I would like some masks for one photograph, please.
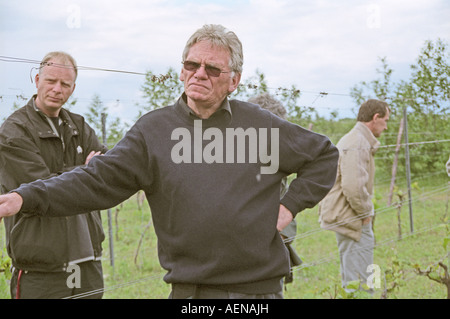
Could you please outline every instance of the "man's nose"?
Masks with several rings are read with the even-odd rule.
[[[62,92],[62,87],[61,83],[57,82],[53,85],[53,86],[52,90],[59,93],[60,92]]]
[[[208,76],[208,75],[206,71],[206,66],[202,64],[196,71],[195,74],[196,77],[207,78]]]

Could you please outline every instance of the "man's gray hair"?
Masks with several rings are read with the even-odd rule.
[[[279,117],[283,119],[286,119],[286,115],[287,113],[285,108],[279,100],[278,100],[268,93],[263,93],[259,95],[254,97],[253,97],[248,100],[248,102],[252,103],[257,104],[262,108],[267,110],[271,112]]]
[[[59,60],[57,61],[62,63],[55,63],[56,66],[66,67],[69,68],[73,68],[73,69],[75,73],[75,80],[76,80],[78,73],[77,64],[74,58],[69,54],[65,52],[59,51],[54,51],[46,54],[44,58],[42,60],[40,64],[40,67],[39,72],[41,71],[43,67],[47,66],[49,61],[52,60]]]
[[[182,58],[184,62],[188,55],[190,48],[195,44],[201,41],[209,41],[212,45],[222,47],[226,49],[230,52],[230,62],[229,66],[231,70],[236,73],[242,74],[243,68],[243,53],[242,44],[234,32],[227,30],[223,25],[208,24],[197,30],[188,40],[184,49]]]

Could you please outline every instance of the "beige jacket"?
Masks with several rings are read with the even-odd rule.
[[[374,155],[380,144],[369,128],[361,122],[357,122],[353,129],[344,136],[336,145],[339,150],[340,156],[338,166],[338,170],[335,185],[325,198],[319,203],[319,221],[322,228],[332,230],[359,241],[361,237],[362,223],[362,218],[374,215],[374,210],[372,200],[375,170]]]

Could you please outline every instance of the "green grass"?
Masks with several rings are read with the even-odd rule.
[[[105,293],[104,298],[115,298],[138,299],[147,298],[158,299],[162,298],[166,299],[170,293],[170,287],[162,280],[165,272],[160,266],[157,253],[157,242],[148,206],[145,202],[141,210],[138,207],[136,197],[133,197],[125,203],[117,214],[116,208],[112,210],[114,244],[113,242],[114,258],[114,267],[111,264],[108,235],[109,231],[107,220],[107,214],[103,214],[104,227],[107,238],[104,245],[104,253]],[[139,248],[140,237],[143,236],[142,242]]]
[[[403,239],[398,239],[397,220],[397,207],[386,207],[387,185],[377,185],[378,203],[377,216],[375,222],[376,247],[374,253],[374,262],[381,267],[381,289],[376,289],[372,298],[379,299],[384,289],[384,273],[394,266],[396,262],[401,262],[398,272],[400,279],[395,280],[399,283],[399,288],[387,294],[388,298],[411,299],[443,299],[447,297],[445,287],[423,276],[417,275],[410,264],[418,263],[424,269],[429,265],[434,264],[445,256],[446,252],[442,246],[444,236],[446,235],[445,228],[439,226],[448,207],[449,190],[446,186],[449,178],[442,176],[429,181],[421,181],[421,189],[413,190],[414,235],[410,231],[408,204],[404,202],[401,213]],[[116,217],[116,208],[112,209],[114,246],[114,267],[110,263],[107,211],[102,212],[104,227],[107,238],[103,244],[104,252],[105,299],[147,299],[167,298],[171,288],[162,279],[166,272],[160,267],[157,255],[157,242],[152,224],[146,231],[145,229],[151,219],[148,204],[139,210],[135,196],[120,206]],[[294,269],[294,282],[288,285],[284,295],[288,299],[326,299],[338,297],[340,282],[339,258],[334,232],[321,230],[318,223],[317,208],[302,212],[297,218],[298,238],[293,242],[303,261],[303,265]],[[9,298],[9,288],[4,276],[0,273],[0,298]],[[139,240],[145,230],[145,235],[139,253],[136,257]],[[357,298],[368,298],[366,294],[357,294]],[[3,224],[1,233],[4,238]],[[443,260],[448,264],[449,258]],[[389,276],[386,283],[390,285]]]

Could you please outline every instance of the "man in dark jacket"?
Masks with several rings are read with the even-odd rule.
[[[69,55],[62,52],[51,52],[44,57],[35,80],[38,94],[33,96],[26,105],[15,112],[0,127],[0,170],[1,192],[6,193],[24,183],[59,175],[81,165],[87,164],[93,156],[106,152],[106,148],[100,144],[94,131],[84,120],[82,116],[72,113],[62,108],[75,89],[77,73],[76,61]],[[101,257],[101,244],[104,238],[100,214],[97,210],[88,213],[71,217],[51,218],[18,214],[5,220],[7,251],[12,260],[13,272],[11,283],[11,298],[62,298],[85,292],[103,288]],[[101,292],[92,297],[102,297]]]
[[[291,222],[297,213],[318,203],[333,186],[336,175],[338,151],[328,138],[286,121],[252,103],[228,99],[228,95],[236,89],[240,81],[243,63],[242,44],[235,34],[219,25],[206,25],[191,36],[185,47],[180,78],[184,83],[185,92],[175,104],[158,109],[143,116],[117,145],[104,156],[95,156],[88,165],[57,177],[24,185],[8,194],[0,196],[0,218],[13,215],[20,210],[25,214],[44,216],[66,216],[115,206],[141,189],[145,191],[151,210],[158,241],[159,260],[163,268],[168,270],[164,280],[172,285],[171,298],[282,298],[282,278],[288,274],[290,268],[288,252],[279,233]],[[292,173],[298,174],[280,201],[281,180]]]

